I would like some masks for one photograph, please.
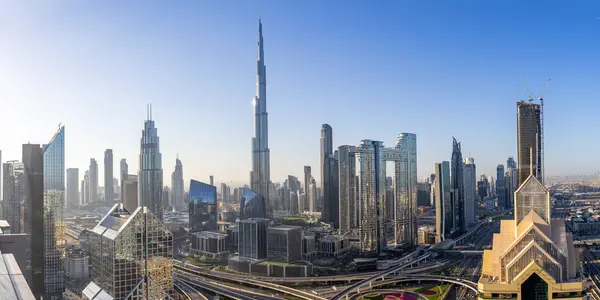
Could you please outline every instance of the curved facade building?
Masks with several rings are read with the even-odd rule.
[[[190,180],[189,199],[189,231],[190,233],[202,231],[216,230],[217,228],[218,211],[217,206],[217,202],[216,187],[196,180]]]
[[[240,219],[257,218],[266,218],[266,204],[263,197],[259,194],[252,190],[247,188],[242,188],[242,196],[240,208]]]
[[[64,257],[66,242],[64,238],[64,220],[63,216],[64,208],[65,170],[65,144],[64,125],[57,132],[48,144],[43,145],[43,159],[44,205],[43,217],[44,227],[44,267],[43,271],[44,277],[44,299],[60,299],[64,290],[64,273],[62,257]]]

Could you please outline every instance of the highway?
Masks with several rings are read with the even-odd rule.
[[[180,288],[185,294],[186,297],[191,300],[208,300],[208,297],[207,297],[199,291],[188,284],[184,282],[179,280],[175,280],[174,282],[176,286]]]
[[[418,257],[414,260],[400,265],[385,271],[379,273],[375,275],[360,281],[341,291],[329,299],[333,300],[337,300],[347,296],[355,290],[359,290],[363,285],[368,284],[380,278],[384,279],[385,276],[398,272],[414,263],[431,257],[431,254],[427,253]]]
[[[258,280],[250,278],[247,276],[242,276],[235,274],[220,272],[216,272],[199,268],[190,268],[186,266],[176,265],[176,270],[185,273],[195,275],[199,277],[203,277],[212,278],[216,280],[228,280],[232,282],[242,283],[247,285],[256,286],[265,289],[272,290],[276,292],[307,300],[324,300],[326,299],[308,292],[277,284]]]
[[[590,288],[590,292],[595,299],[600,299],[600,268],[598,265],[598,260],[595,259],[592,254],[591,255],[586,249],[584,252],[584,264],[587,266],[591,283]]]
[[[187,284],[193,287],[197,287],[235,300],[266,300],[279,299],[279,298],[264,296],[266,295],[258,295],[254,292],[243,290],[240,288],[233,288],[229,286],[226,286],[218,282],[214,281],[207,280],[203,278],[198,278],[192,279],[187,277],[183,277],[176,275],[175,277],[176,282],[182,282]]]

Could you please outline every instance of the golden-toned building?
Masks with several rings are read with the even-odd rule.
[[[551,219],[549,192],[534,175],[530,175],[521,185],[515,193],[514,208],[514,220],[501,220],[500,233],[494,234],[492,250],[484,250],[482,274],[478,283],[479,294],[480,299],[511,299],[526,300],[549,299],[582,299],[583,284],[581,275],[578,269],[579,263],[578,255],[573,245],[573,238],[571,233],[566,231],[564,219]]]

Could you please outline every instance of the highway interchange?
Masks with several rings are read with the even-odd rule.
[[[200,268],[187,264],[176,263],[174,275],[178,286],[185,284],[188,291],[195,289],[197,293],[217,294],[232,299],[303,299],[308,300],[345,299],[356,293],[375,288],[420,282],[442,282],[453,284],[448,292],[449,299],[476,299],[476,283],[480,274],[482,259],[481,255],[468,255],[452,254],[452,257],[445,257],[434,259],[429,251],[418,255],[414,252],[411,257],[407,256],[406,261],[384,271],[333,276],[290,278],[259,277]],[[500,221],[496,220],[492,222],[484,222],[466,237],[462,239],[458,248],[464,247],[473,250],[482,250],[491,244],[494,233],[499,232]]]

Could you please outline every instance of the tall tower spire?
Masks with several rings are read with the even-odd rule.
[[[266,67],[264,61],[264,47],[262,31],[262,22],[259,17],[258,50],[256,81],[257,92],[253,100],[254,112],[254,136],[252,139],[252,169],[250,173],[250,181],[252,190],[261,195],[264,199],[268,215],[273,210],[269,200],[270,170],[270,151],[268,147],[268,115],[266,107]]]

